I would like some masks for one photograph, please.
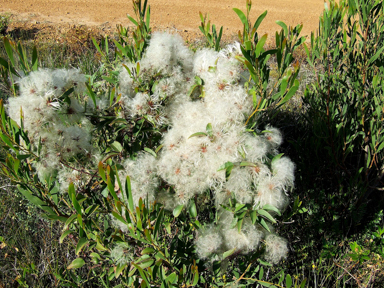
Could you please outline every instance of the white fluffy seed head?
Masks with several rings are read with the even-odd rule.
[[[280,146],[281,145],[283,140],[281,132],[277,128],[267,125],[265,128],[268,132],[267,131],[264,135],[265,138],[271,146],[272,148],[276,148]]]
[[[114,247],[111,251],[111,257],[113,261],[117,264],[123,265],[131,262],[133,258],[133,254],[130,250],[129,244],[121,242],[114,246]]]
[[[140,197],[144,201],[148,200],[149,204],[155,202],[155,193],[157,188],[159,184],[159,180],[157,176],[156,165],[156,158],[149,154],[145,152],[138,155],[137,159],[133,160],[129,159],[124,162],[124,170],[119,172],[120,179],[126,179],[127,175],[130,177],[132,194],[134,204],[138,205]],[[123,190],[125,190],[125,182],[122,182]],[[125,198],[125,193],[123,193],[123,197],[124,201],[128,201]]]
[[[217,228],[212,226],[208,226],[207,228],[199,230],[199,235],[195,243],[196,247],[196,251],[200,259],[206,259],[210,257],[213,253],[217,253],[219,251],[223,241],[221,234],[218,232]]]
[[[287,258],[288,253],[287,240],[274,234],[270,234],[266,236],[265,241],[266,249],[265,253],[265,257],[267,261],[273,264],[277,264],[279,262],[283,259]]]
[[[285,209],[288,202],[288,198],[283,191],[283,183],[276,179],[272,177],[266,177],[263,179],[261,179],[257,187],[257,191],[254,200],[254,205],[259,207],[263,207],[264,205],[269,204],[275,207],[281,211]]]
[[[281,158],[277,160],[272,163],[272,169],[273,175],[275,179],[282,182],[285,188],[289,187],[293,187],[294,183],[295,175],[294,177],[295,166],[293,162],[287,157],[281,157]]]

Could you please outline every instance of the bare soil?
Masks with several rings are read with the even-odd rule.
[[[98,26],[105,30],[113,30],[118,23],[128,27],[130,23],[125,14],[133,15],[132,2],[128,0],[0,0],[0,13],[10,12],[18,22],[22,21],[26,23],[58,26],[75,25]],[[156,30],[168,30],[179,33],[187,40],[193,40],[201,36],[199,29],[200,22],[199,11],[210,14],[211,22],[218,27],[224,26],[224,35],[227,39],[234,36],[242,26],[239,19],[232,8],[238,8],[245,11],[245,0],[168,0],[150,0],[152,27]],[[324,8],[323,0],[269,0],[267,1],[253,1],[251,13],[251,18],[255,21],[262,12],[268,9],[268,14],[259,29],[259,33],[267,33],[273,37],[274,33],[281,28],[274,21],[279,20],[283,21],[288,25],[294,26],[300,23],[304,25],[302,35],[308,35],[318,27],[318,20]]]

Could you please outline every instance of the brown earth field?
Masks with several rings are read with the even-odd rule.
[[[128,0],[0,0],[0,13],[8,12],[12,14],[12,18],[27,23],[51,25],[57,26],[68,25],[102,26],[106,29],[114,29],[117,23],[127,27],[130,23],[125,14],[133,15],[132,1]],[[156,30],[166,30],[180,33],[186,40],[192,40],[202,36],[199,30],[200,21],[199,12],[208,13],[212,23],[219,27],[223,26],[224,38],[228,39],[234,36],[242,26],[238,17],[232,9],[237,8],[245,12],[246,0],[240,0],[153,0],[148,2],[151,7],[151,26]],[[260,14],[267,10],[268,14],[259,28],[259,34],[268,33],[271,37],[267,37],[272,41],[274,33],[281,29],[274,21],[280,20],[291,26],[303,23],[302,35],[310,35],[310,31],[315,31],[318,26],[319,17],[324,9],[324,0],[269,0],[267,1],[252,1],[251,20],[254,22]]]

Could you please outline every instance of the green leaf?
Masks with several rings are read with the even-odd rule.
[[[96,243],[97,243],[95,248],[100,251],[108,251],[108,249],[103,246],[98,238],[96,239]]]
[[[219,167],[219,169],[217,171],[225,170],[234,166],[234,163],[230,162],[226,162],[226,163]]]
[[[13,51],[12,46],[8,38],[6,37],[4,37],[4,40],[3,40],[6,52],[10,60],[13,67],[15,67],[15,61],[13,55]]]
[[[262,209],[261,209],[257,210],[257,212],[258,214],[263,216],[270,220],[272,223],[276,223],[276,220],[266,211]]]
[[[105,56],[103,52],[100,47],[96,41],[96,40],[93,36],[92,39],[94,45],[99,53],[104,57],[105,57]],[[96,104],[95,105],[96,107]]]
[[[250,213],[250,217],[251,217],[252,224],[255,224],[258,218],[257,217],[257,212],[256,210],[252,210]]]
[[[128,225],[127,221],[119,214],[117,212],[113,211],[112,210],[112,215],[121,222],[126,225]]]
[[[267,14],[267,10],[263,12],[258,18],[255,23],[253,27],[253,28],[256,32],[258,28],[261,23],[266,16]]]
[[[122,145],[119,143],[119,142],[115,141],[110,145],[113,150],[119,152],[120,154],[123,149]]]
[[[264,268],[262,267],[260,267],[259,274],[259,279],[263,279],[264,273]]]
[[[76,198],[76,194],[73,182],[72,181],[69,185],[68,192],[69,196],[72,201],[74,207],[78,214],[82,215],[81,207],[78,202]]]
[[[38,69],[38,58],[36,46],[33,47],[32,58],[32,70],[35,71]]]
[[[141,255],[150,254],[156,251],[151,247],[148,247],[146,248],[141,251]]]
[[[64,225],[63,230],[66,230],[71,223],[77,218],[77,214],[74,214],[70,216],[67,220]]]
[[[265,204],[262,208],[262,209],[267,210],[273,211],[277,213],[279,215],[281,215],[281,212],[274,206],[270,204]]]
[[[180,214],[183,209],[184,205],[179,205],[173,210],[173,214],[175,218],[176,217],[177,218]]]
[[[188,139],[192,137],[197,137],[208,136],[208,134],[204,132],[198,132],[196,133],[195,133],[189,136]]]
[[[208,123],[206,127],[206,129],[207,135],[211,137],[213,134],[212,126],[211,123]]]
[[[257,167],[257,165],[251,162],[244,161],[240,163],[240,166],[246,166]]]
[[[115,187],[113,183],[112,182],[110,175],[107,175],[107,186],[110,193],[115,201],[120,201],[120,200],[117,195],[115,191],[114,192]]]
[[[372,59],[369,59],[368,64],[368,65],[373,63],[384,51],[384,45],[382,48],[377,51],[375,55],[370,58]]]
[[[117,279],[125,268],[127,267],[127,264],[118,264],[116,268],[115,274],[115,278]],[[113,287],[115,288],[117,286]]]
[[[73,260],[71,264],[66,268],[68,269],[74,269],[81,268],[85,263],[85,262],[82,258],[78,258],[74,260]]]
[[[269,227],[263,218],[260,218],[260,220],[259,224],[269,232],[271,232]]]
[[[75,232],[71,230],[67,230],[60,236],[59,241],[59,243],[62,244],[62,243],[66,236],[67,236],[72,233],[73,233]]]
[[[286,288],[290,288],[292,285],[292,279],[290,275],[288,273],[286,276]]]
[[[277,23],[275,24],[277,24],[283,28],[285,35],[286,37],[288,34],[288,30],[287,25],[283,22],[279,20],[275,22]]]
[[[17,150],[13,145],[13,144],[10,140],[8,136],[2,133],[0,135],[1,138],[7,146],[15,151],[17,151]]]
[[[128,14],[127,13],[127,17],[135,26],[139,26],[138,22]]]
[[[255,52],[255,56],[258,57],[259,57],[260,53],[261,53],[268,36],[268,34],[264,34],[260,39],[256,46]]]
[[[155,224],[153,236],[155,240],[156,240],[161,223],[162,224],[164,212],[164,209],[162,208],[159,213],[156,219],[156,223]]]
[[[175,272],[174,272],[168,276],[165,280],[170,283],[173,284],[176,282],[177,276]]]
[[[93,91],[91,86],[87,83],[85,83],[86,86],[88,91],[87,92],[87,93],[91,98],[94,104],[95,108],[97,107],[96,98],[95,93]]]
[[[156,152],[151,149],[147,147],[145,147],[144,150],[150,154],[155,157],[157,157],[157,156]]]
[[[100,161],[98,165],[99,174],[105,183],[107,182],[106,176],[104,168],[103,163]]]
[[[145,273],[143,269],[138,265],[134,263],[131,264],[134,266],[138,271],[139,269],[139,272],[141,276],[143,281],[145,281],[148,286],[149,286],[149,282],[148,281]]]
[[[33,196],[31,192],[22,188],[20,185],[17,185],[17,187],[20,192],[28,201],[42,209],[50,214],[55,214],[55,212],[43,201],[38,197],[37,196]]]
[[[249,30],[248,21],[245,15],[242,11],[237,8],[233,8],[233,11],[237,14],[244,26],[245,26],[247,32]]]
[[[80,238],[77,244],[75,251],[76,255],[78,255],[84,246],[89,243],[89,240],[86,238]]]
[[[280,159],[284,154],[285,153],[281,153],[275,156],[274,157],[271,162],[271,165],[276,161]]]
[[[223,259],[224,259],[232,255],[237,249],[236,247],[223,253]]]
[[[194,200],[191,200],[190,202],[191,204],[189,208],[189,212],[192,217],[195,218],[197,217],[197,212],[196,205]]]
[[[288,92],[285,96],[279,103],[279,105],[283,105],[284,104],[292,98],[298,89],[299,88],[299,84],[300,84],[298,80],[296,79],[295,78],[294,84],[295,85],[291,87]]]
[[[125,189],[126,191],[126,197],[128,201],[128,207],[132,214],[133,213],[135,212],[133,201],[133,195],[132,197],[131,185],[130,178],[127,174],[126,181]]]

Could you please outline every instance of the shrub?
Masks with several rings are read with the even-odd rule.
[[[252,2],[247,0],[247,13],[234,9],[244,26],[239,42],[218,51],[220,37],[215,39],[215,49],[201,49],[194,54],[184,46],[180,36],[163,33],[150,34],[150,12],[147,2],[133,1],[137,19],[129,18],[136,26],[132,42],[127,29],[120,27],[115,57],[110,57],[107,38],[103,49],[94,41],[106,67],[102,80],[98,81],[76,69],[38,69],[37,50],[33,51],[31,64],[22,47],[4,38],[8,59],[1,59],[2,75],[14,97],[1,107],[1,144],[8,150],[1,162],[3,175],[16,184],[22,195],[45,212],[44,217],[63,222],[64,226],[60,242],[70,235],[76,243],[75,252],[78,257],[66,269],[76,269],[92,262],[103,281],[117,279],[128,286],[194,286],[200,283],[235,284],[262,283],[263,269],[256,261],[264,265],[281,262],[288,254],[287,240],[275,234],[273,225],[288,203],[288,194],[294,183],[294,163],[277,151],[283,140],[280,131],[272,126],[259,127],[264,110],[278,108],[289,100],[298,89],[299,66],[294,63],[293,53],[305,40],[299,36],[302,26],[290,28],[280,21],[281,32],[276,34],[276,49],[265,50],[267,35],[259,36],[256,31],[265,16],[265,11],[252,26],[249,17]],[[278,66],[278,76],[270,80],[268,65],[271,55],[275,55]],[[228,283],[222,283],[217,276],[228,275]],[[59,272],[58,279],[64,279],[64,272]],[[252,278],[258,271],[260,279]]]

